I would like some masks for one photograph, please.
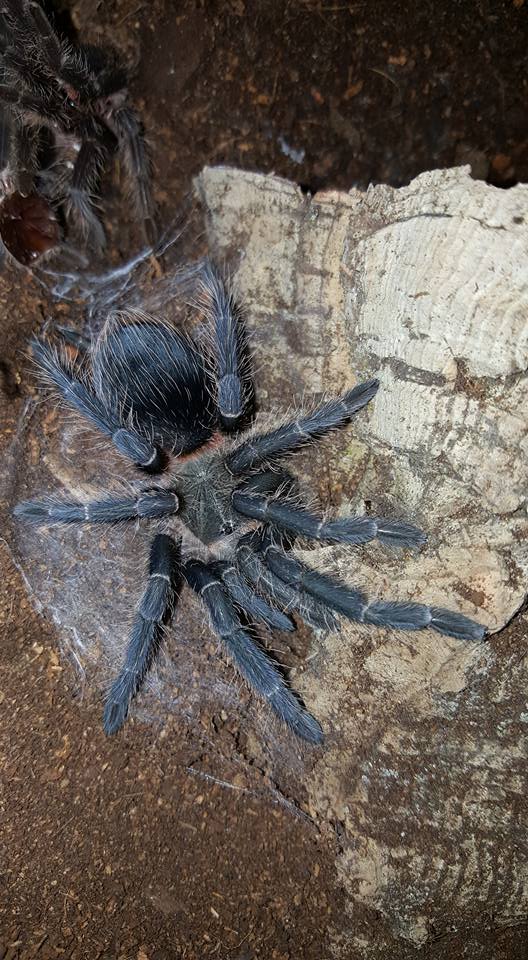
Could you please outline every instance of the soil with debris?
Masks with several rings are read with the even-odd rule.
[[[333,864],[341,837],[267,779],[266,772],[233,761],[248,755],[235,726],[223,717],[203,718],[223,749],[209,756],[201,738],[173,716],[163,728],[131,722],[125,735],[108,741],[101,732],[100,704],[95,697],[78,702],[71,668],[58,657],[52,624],[30,607],[20,575],[2,552],[0,740],[0,959],[155,960],[215,957],[233,960],[329,960],[335,949],[328,936],[349,926]],[[56,12],[60,27],[95,42],[113,42],[134,66],[133,96],[145,119],[155,158],[157,199],[167,223],[190,189],[192,177],[206,164],[224,163],[281,174],[312,191],[325,187],[365,186],[372,181],[401,185],[426,168],[471,163],[474,175],[504,187],[528,179],[527,77],[525,69],[528,13],[523,0],[504,2],[435,3],[303,2],[228,0],[224,2],[81,0]],[[13,428],[32,387],[22,351],[52,309],[45,293],[26,274],[5,263],[0,280],[2,447],[11,442]],[[417,951],[396,942],[390,958],[526,958],[527,928],[520,917],[498,930],[492,916],[483,915],[478,929],[459,929]],[[114,254],[130,246],[118,190],[108,181],[106,206]],[[366,909],[355,918],[356,932],[371,942],[373,957],[384,918]],[[518,618],[501,639],[519,645],[526,629]]]

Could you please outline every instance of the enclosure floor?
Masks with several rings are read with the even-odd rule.
[[[5,551],[0,553],[2,593],[0,612],[0,960],[68,958],[79,960],[200,960],[211,957],[233,960],[328,960],[349,923],[333,867],[340,834],[305,815],[271,783],[260,793],[243,777],[203,776],[203,767],[215,771],[215,760],[196,752],[196,737],[173,717],[161,731],[132,722],[126,735],[109,741],[103,736],[97,697],[75,700],[69,666],[57,657],[53,626],[30,607],[21,578]],[[453,3],[449,0],[415,3],[255,0],[155,2],[86,0],[70,6],[75,24],[93,40],[113,39],[139,63],[132,96],[141,107],[154,148],[157,198],[166,221],[185,197],[193,176],[206,164],[223,163],[280,174],[309,188],[365,186],[371,181],[402,185],[422,170],[472,161],[476,173],[501,186],[528,179],[525,52],[528,31],[525,1]],[[0,275],[1,395],[2,446],[7,445],[29,391],[23,350],[51,311],[47,299],[26,276],[9,268]],[[372,957],[489,960],[526,957],[527,929],[522,925],[496,929],[492,917],[484,916],[478,929],[460,930],[418,951],[398,941],[387,955],[375,947],[384,918],[366,910],[355,917],[355,934],[372,943]],[[119,257],[121,242],[118,225],[126,207],[109,183],[107,212],[112,214],[111,255]],[[511,627],[511,647],[521,639]],[[340,956],[355,960],[345,946]]]

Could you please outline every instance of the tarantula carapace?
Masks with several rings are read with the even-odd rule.
[[[28,263],[50,247],[58,232],[55,215],[60,212],[83,241],[96,248],[104,246],[104,232],[97,210],[100,179],[111,154],[117,149],[122,158],[139,217],[151,236],[153,211],[150,181],[150,163],[139,116],[128,101],[126,73],[114,52],[87,45],[74,47],[57,36],[40,5],[29,0],[3,0],[0,9],[0,102],[4,115],[4,142],[8,145],[1,179],[4,198],[0,218],[0,229],[6,245],[20,261]]]
[[[18,516],[41,524],[155,522],[159,529],[152,541],[147,584],[137,608],[124,663],[108,694],[103,718],[106,732],[112,734],[123,725],[130,705],[154,660],[183,582],[200,596],[224,648],[240,674],[297,735],[315,744],[322,740],[321,726],[304,708],[258,640],[256,621],[276,630],[295,630],[292,613],[315,628],[336,629],[339,616],[360,623],[406,630],[430,629],[460,639],[481,640],[485,629],[460,613],[412,602],[369,601],[362,592],[305,564],[291,551],[296,539],[355,545],[376,539],[391,546],[420,546],[426,538],[416,527],[404,521],[366,516],[325,519],[303,504],[298,482],[284,467],[284,460],[299,449],[346,425],[376,394],[379,382],[373,379],[263,432],[243,426],[254,401],[247,345],[239,312],[216,269],[207,265],[202,279],[209,306],[208,335],[193,341],[166,323],[137,314],[110,319],[91,352],[88,368],[72,365],[63,353],[46,342],[36,341],[33,349],[41,369],[66,402],[107,436],[123,455],[152,476],[130,491],[104,491],[93,501],[65,500],[52,496],[19,504],[14,510]]]

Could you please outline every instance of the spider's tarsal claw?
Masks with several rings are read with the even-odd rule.
[[[128,700],[126,703],[112,700],[109,700],[105,706],[103,714],[103,727],[104,733],[108,736],[115,735],[121,729],[124,724],[128,714]]]
[[[380,519],[376,518],[375,522],[377,527],[377,532],[376,536],[379,541],[394,548],[417,548],[424,545],[427,541],[427,537],[425,533],[415,526],[406,522],[395,520]]]
[[[347,408],[350,417],[368,404],[374,397],[379,389],[380,383],[379,379],[374,378],[370,380],[359,384],[346,393],[343,397],[343,401]]]
[[[280,702],[276,704],[270,701],[274,710],[283,722],[298,736],[305,741],[315,745],[320,745],[324,740],[324,736],[322,728],[318,721],[309,712],[302,708],[294,696],[292,695],[293,703],[285,702],[283,697]]]
[[[477,622],[459,613],[441,608],[433,607],[431,610],[431,628],[442,634],[463,640],[476,641],[482,641],[485,637],[487,631],[485,627]]]
[[[136,433],[120,427],[112,436],[112,440],[117,449],[125,456],[144,469],[151,472],[158,472],[164,463],[163,453],[150,442]]]
[[[242,409],[242,393],[240,380],[238,376],[233,374],[227,374],[218,382],[218,405],[221,416],[226,419],[228,423],[240,417]]]

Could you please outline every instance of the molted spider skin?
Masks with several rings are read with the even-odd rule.
[[[38,3],[27,0],[3,0],[0,11],[0,103],[11,124],[8,155],[4,161],[8,172],[3,178],[4,198],[14,194],[24,198],[36,195],[41,201],[41,220],[46,202],[52,211],[60,209],[82,242],[100,250],[106,238],[98,214],[98,196],[102,174],[113,152],[117,151],[122,159],[138,217],[143,223],[149,240],[154,237],[151,166],[140,119],[128,101],[126,73],[113,51],[106,51],[90,46],[73,47],[57,36]],[[4,241],[21,262],[27,263],[40,253],[49,232],[34,227],[28,212],[19,222],[18,236]]]
[[[107,696],[103,727],[111,735],[124,724],[129,708],[159,650],[165,625],[176,611],[179,591],[185,583],[200,597],[226,653],[242,677],[296,735],[315,745],[323,740],[321,727],[286,683],[278,667],[258,643],[254,625],[259,622],[272,630],[295,630],[291,613],[318,629],[339,629],[339,619],[402,630],[429,629],[467,641],[483,640],[485,628],[456,611],[410,602],[370,600],[362,592],[302,563],[291,551],[297,538],[355,546],[376,539],[392,547],[422,547],[426,536],[409,522],[366,516],[325,519],[303,505],[297,480],[284,468],[284,459],[332,431],[344,428],[376,396],[378,380],[370,380],[264,432],[242,429],[252,395],[246,342],[240,314],[218,272],[210,265],[204,270],[203,285],[210,316],[204,350],[165,323],[133,313],[110,322],[82,366],[72,365],[59,350],[38,340],[33,350],[45,377],[74,409],[114,442],[119,451],[142,469],[163,475],[120,493],[104,491],[93,502],[68,501],[54,495],[17,505],[15,515],[39,524],[83,523],[156,522],[159,531],[152,542],[146,589],[140,599],[123,665]]]
[[[60,228],[53,210],[49,203],[42,197],[34,193],[24,196],[16,192],[4,200],[0,207],[0,236],[7,250],[17,261],[25,266],[30,266],[43,255],[57,248],[60,241]]]
[[[26,190],[24,194],[15,190],[10,170],[10,162],[13,139],[13,121],[6,109],[0,109],[0,198],[0,236],[6,249],[17,261],[25,266],[32,266],[40,257],[56,248],[60,241],[60,229],[55,213],[50,204],[45,198],[31,191],[31,178],[25,184]]]

